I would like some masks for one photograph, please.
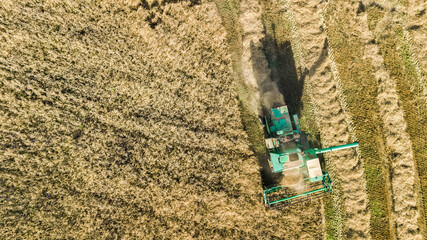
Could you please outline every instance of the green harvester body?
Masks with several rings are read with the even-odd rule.
[[[266,206],[270,207],[288,205],[292,203],[308,200],[319,197],[325,193],[332,192],[332,182],[327,172],[322,170],[319,159],[317,155],[328,152],[357,147],[358,142],[321,149],[314,148],[310,135],[302,132],[297,114],[292,115],[292,120],[286,105],[280,107],[271,109],[271,114],[265,118],[265,125],[268,138],[264,139],[269,153],[269,163],[272,172],[277,173],[281,172],[286,176],[287,172],[298,170],[300,171],[305,183],[309,186],[307,191],[300,193],[296,193],[293,191],[289,191],[289,186],[276,186],[264,190],[264,199]]]

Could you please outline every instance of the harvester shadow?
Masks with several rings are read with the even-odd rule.
[[[265,57],[263,49],[258,45],[252,42],[250,46],[251,54],[252,69],[257,83],[260,96],[260,102],[262,114],[263,115],[272,107],[277,107],[284,104],[283,98],[278,88],[277,83],[271,80],[271,74],[268,67],[268,61]],[[258,163],[260,167],[260,171],[263,187],[267,188],[277,184],[283,175],[279,173],[273,173],[269,164],[268,163],[268,154],[264,144],[265,133],[261,136],[257,135],[256,137],[259,141],[257,146],[253,149],[258,159]]]
[[[272,26],[273,34],[266,34],[261,41],[263,48],[261,49],[251,44],[252,65],[260,92],[262,115],[266,115],[270,108],[278,107],[282,105],[286,104],[291,113],[295,114],[299,114],[302,106],[301,98],[303,93],[304,81],[309,71],[296,68],[294,56],[290,40],[279,44],[276,38],[274,23]],[[282,173],[273,173],[268,163],[268,154],[266,150],[263,152],[258,152],[257,154],[263,186],[265,188],[280,184],[283,177]],[[265,98],[270,98],[269,104],[265,104]],[[265,59],[258,56],[265,55]],[[278,100],[283,96],[284,100]],[[265,79],[268,74],[268,81]]]
[[[260,52],[265,56],[268,66],[266,66],[264,58],[252,57],[252,65],[260,89],[260,91],[266,92],[273,91],[272,86],[278,87],[279,98],[282,94],[286,104],[291,113],[300,115],[303,108],[302,98],[306,76],[312,76],[321,65],[327,58],[328,43],[326,39],[321,53],[319,57],[310,69],[298,67],[296,67],[294,55],[290,41],[279,42],[276,37],[276,28],[274,22],[271,26],[272,34],[266,33],[265,37],[261,40],[263,49],[260,49],[251,43],[251,56],[259,56]],[[266,188],[280,183],[282,179],[283,175],[279,173],[272,173],[271,169],[268,163],[268,155],[266,150],[265,153],[259,152],[257,154],[263,186]],[[267,107],[262,105],[262,114],[265,115],[270,107],[277,107],[284,104],[279,101],[273,102]],[[271,89],[262,89],[264,86],[259,84],[265,82],[265,74],[269,74],[272,84],[263,84],[267,86]],[[317,147],[320,147],[320,139],[313,139]],[[321,159],[321,164],[324,165],[323,159]],[[263,94],[259,96],[263,99]]]
[[[307,69],[297,68],[295,62],[294,54],[290,40],[283,42],[278,42],[276,35],[276,27],[274,23],[271,26],[272,34],[266,34],[263,40],[264,51],[267,58],[269,69],[270,67],[272,81],[276,82],[279,88],[280,93],[282,94],[289,109],[292,114],[299,114],[303,106],[301,100],[304,88],[305,79],[309,72]]]

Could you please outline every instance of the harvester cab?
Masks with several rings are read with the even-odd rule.
[[[264,190],[264,201],[266,206],[271,207],[285,206],[294,203],[309,200],[323,196],[325,193],[332,192],[332,182],[327,172],[322,170],[319,158],[317,155],[327,152],[356,147],[359,146],[357,142],[349,144],[322,149],[314,148],[311,136],[302,131],[297,114],[292,115],[292,121],[290,114],[286,105],[280,107],[271,109],[271,113],[265,119],[265,125],[268,137],[265,141],[269,154],[269,164],[272,172],[276,173],[283,172],[284,185],[275,186]]]

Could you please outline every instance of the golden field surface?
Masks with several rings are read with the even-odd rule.
[[[0,239],[426,239],[427,137],[426,68],[427,4],[421,0],[382,1],[312,0],[187,0],[101,0],[58,1],[54,0],[0,1]],[[267,107],[287,103],[291,112],[299,114],[303,129],[313,135],[319,148],[359,141],[360,148],[324,154],[324,168],[332,176],[334,191],[323,199],[292,206],[283,210],[266,209],[262,197],[262,188],[276,181],[277,176],[270,173],[265,161],[264,131],[258,117]]]

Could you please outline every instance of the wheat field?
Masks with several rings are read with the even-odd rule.
[[[390,1],[250,0],[100,0],[59,1],[55,0],[1,0],[0,5],[0,239],[426,239],[426,115],[425,65],[426,4],[421,0]],[[279,210],[266,209],[262,199],[262,189],[277,177],[268,172],[265,165],[264,131],[257,116],[273,105],[285,102],[293,113],[299,113],[303,130],[313,134],[318,148],[358,141],[360,148],[324,155],[324,166],[333,179],[334,191],[322,199]]]
[[[214,3],[193,1],[173,2],[71,1],[63,3],[55,1],[2,1],[0,7],[1,44],[0,63],[1,102],[0,195],[0,239],[197,239],[254,238],[276,239],[306,234],[311,230],[300,226],[304,222],[320,222],[320,215],[309,215],[289,216],[267,210],[263,207],[259,169],[241,122],[239,105],[225,31]],[[283,224],[297,229],[293,234],[284,228]]]

